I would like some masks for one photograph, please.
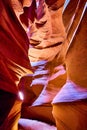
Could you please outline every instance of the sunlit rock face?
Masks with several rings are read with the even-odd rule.
[[[62,13],[64,5],[65,0],[59,1],[55,0],[51,1],[46,0],[45,3],[43,0],[41,1],[37,1],[36,16],[29,13],[30,18],[29,21],[29,32],[27,32],[28,38],[29,36],[30,42],[29,57],[32,66],[34,71],[33,78],[33,80],[31,84],[33,90],[37,97],[38,95],[39,89],[46,87],[52,92],[54,88],[54,86],[56,90],[58,84],[58,90],[60,89],[65,82],[66,80],[66,74],[65,69],[61,64],[61,67],[57,68],[58,64],[59,66],[61,62],[61,60],[57,59],[58,56],[60,52],[62,45],[66,38],[66,34],[64,24],[63,26]],[[58,91],[54,90],[55,91],[53,95],[50,100],[50,103],[55,95],[57,92]],[[35,5],[34,4],[29,8],[33,9]],[[48,83],[49,77],[50,79],[49,85]],[[63,70],[64,72],[64,74],[60,74],[62,73]],[[33,21],[32,18],[32,17],[34,17]],[[60,83],[58,82],[60,79]],[[49,95],[51,96],[52,93]],[[60,68],[62,67],[63,69]],[[58,79],[57,77],[58,75]],[[43,7],[45,8],[42,8]]]
[[[87,10],[86,0],[83,1],[79,0],[81,1],[76,0],[76,1],[71,0],[70,2],[69,0],[67,7],[66,5],[63,11],[63,18],[64,24],[66,28],[67,36],[67,41],[62,48],[60,54],[61,57],[65,58],[65,62],[67,70],[68,78],[72,79],[74,82],[82,86],[87,87],[87,78],[86,80],[87,74],[87,69],[86,65],[87,57],[87,52],[86,48],[87,48],[86,42],[87,40],[86,35],[87,31],[86,26],[86,10]],[[67,0],[66,3],[67,5]]]
[[[75,129],[82,130],[82,129],[85,130],[87,127],[86,119],[87,113],[87,36],[86,38],[87,30],[87,26],[86,28],[87,22],[87,1],[85,0],[75,0],[77,1],[70,0],[70,1],[69,5],[65,8],[63,13],[65,14],[63,15],[64,21],[65,26],[66,24],[67,39],[68,44],[66,44],[63,47],[62,54],[65,50],[65,60],[67,76],[67,80],[63,87],[62,88],[57,94],[52,103],[53,103],[53,114],[56,121],[56,125],[58,130],[68,129],[73,130],[77,130]],[[61,56],[64,56],[64,55],[61,54]],[[81,113],[82,110],[82,115]],[[71,5],[71,9],[70,7]]]
[[[74,20],[71,27],[69,31],[68,37],[70,41],[68,49],[67,50],[66,59],[65,63],[66,61],[67,70],[68,78],[75,82],[77,84],[83,87],[87,87],[87,43],[86,45],[87,39],[86,35],[87,31],[86,26],[87,22],[86,21],[87,15],[86,10],[87,12],[87,5],[85,1],[80,1],[80,2],[77,9],[76,13],[74,14],[75,16],[74,15]]]
[[[42,60],[52,61],[59,52],[60,51],[62,42],[65,40],[66,35],[65,30],[62,19],[62,13],[64,1],[61,1],[58,5],[57,1],[47,1],[46,0],[47,4],[42,1],[42,2],[39,3],[39,7],[37,8],[37,12],[36,12],[38,16],[40,14],[41,17],[39,18],[34,16],[34,20],[33,22],[30,18],[30,31],[28,35],[30,38],[30,42],[31,48],[29,50],[29,57],[31,61],[35,61]],[[39,9],[44,6],[45,7],[41,10]],[[42,12],[41,14],[39,13]],[[33,8],[32,6],[31,8]]]
[[[70,23],[68,24],[68,28],[66,28],[67,34],[67,40],[68,44],[65,43],[65,44],[62,49],[64,49],[61,51],[62,55],[65,50],[65,60],[67,76],[67,80],[66,84],[65,84],[57,95],[53,102],[57,103],[58,102],[69,102],[87,98],[87,61],[87,47],[86,40],[87,42],[86,32],[87,34],[86,23],[87,14],[86,12],[87,8],[87,4],[85,0],[83,1],[85,2],[81,1],[77,1],[76,5],[72,7],[74,7],[74,9],[70,8],[70,5],[71,7],[73,3],[74,5],[73,1],[70,1],[69,5],[67,5],[67,6],[63,13],[64,13],[65,16],[63,17],[67,16],[66,18],[68,18],[68,13],[69,11],[73,13],[71,14],[73,15],[69,16]],[[67,26],[66,20],[64,21],[66,24]]]
[[[52,1],[47,1],[42,5],[38,5],[39,4],[38,2],[37,6],[43,7],[44,4],[44,8],[40,9],[42,10],[41,12],[42,16],[39,20],[40,17],[35,17],[34,21],[31,19],[30,18],[29,25],[30,23],[29,33],[27,33],[30,39],[29,59],[30,59],[34,72],[33,76],[33,80],[31,84],[32,91],[33,91],[36,96],[36,98],[35,102],[28,107],[22,109],[22,117],[29,118],[31,118],[41,120],[52,123],[55,123],[54,119],[52,115],[52,108],[51,103],[54,97],[66,81],[66,73],[65,69],[63,65],[60,65],[60,60],[56,60],[57,54],[58,56],[61,49],[61,47],[66,38],[66,34],[64,25],[63,24],[62,15],[64,0],[60,1],[50,0]],[[38,16],[41,16],[41,15],[39,15],[40,12],[37,11]],[[42,87],[43,91],[41,90]],[[42,0],[42,4],[43,2],[43,0]],[[58,67],[59,64],[60,66]]]

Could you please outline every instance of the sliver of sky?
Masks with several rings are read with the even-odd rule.
[[[65,0],[64,8],[63,9],[63,13],[65,9],[70,1],[71,0]]]

